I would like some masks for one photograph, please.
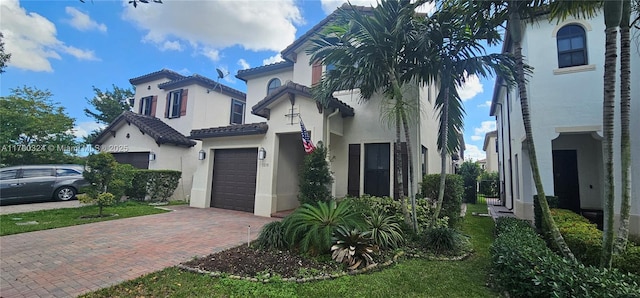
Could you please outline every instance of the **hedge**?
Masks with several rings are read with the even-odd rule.
[[[538,195],[534,195],[534,201],[533,199],[534,207],[534,223],[537,230],[546,233],[546,229],[543,225],[543,220],[541,208],[538,202]],[[546,196],[549,207],[550,208],[557,208],[558,202],[558,197],[554,196]]]
[[[451,174],[447,174],[445,180],[445,188],[443,202],[440,217],[448,216],[449,220],[449,227],[456,227],[460,224],[461,220],[460,214],[463,195],[464,191],[463,180],[460,175]],[[424,176],[421,185],[421,194],[425,197],[437,201],[440,181],[440,174],[430,174]]]
[[[503,292],[508,292],[511,297],[640,297],[640,286],[637,276],[627,273],[623,273],[615,269],[611,270],[597,268],[574,263],[556,254],[547,247],[544,241],[526,221],[513,218],[498,218],[496,223],[498,235],[491,247],[491,267],[494,287]]]
[[[147,198],[152,201],[164,201],[171,196],[177,187],[179,180],[181,177],[181,172],[172,170],[150,170],[138,169],[140,170],[135,170],[131,188],[128,189],[126,194],[131,198],[139,200],[146,200]]]

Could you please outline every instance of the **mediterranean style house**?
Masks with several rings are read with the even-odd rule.
[[[131,164],[138,168],[149,169],[168,169],[182,171],[182,178],[173,196],[174,199],[187,199],[191,191],[193,175],[199,163],[199,158],[204,158],[201,143],[189,138],[191,130],[214,126],[244,124],[246,94],[200,75],[184,76],[170,70],[161,70],[128,80],[135,88],[135,96],[130,103],[132,110],[124,112],[107,127],[92,144],[99,145],[102,151],[110,151],[118,162]]]
[[[334,179],[331,189],[332,195],[336,197],[364,195],[393,196],[398,190],[394,182],[394,154],[395,130],[381,120],[381,95],[362,102],[358,89],[335,92],[327,107],[322,105],[311,95],[310,87],[317,83],[329,66],[312,63],[306,51],[310,44],[310,38],[335,18],[332,13],[282,51],[283,62],[239,71],[236,76],[247,83],[246,107],[252,112],[246,118],[248,124],[217,126],[190,130],[190,138],[201,143],[207,158],[199,161],[194,177],[190,200],[190,206],[203,208],[214,207],[246,211],[262,216],[269,216],[277,212],[292,209],[298,206],[298,176],[305,154],[301,137],[301,119],[315,145],[321,142],[328,148],[328,159]],[[405,193],[417,193],[422,176],[427,173],[439,173],[440,161],[436,143],[438,126],[432,106],[437,92],[433,86],[416,86],[405,88],[406,98],[413,98],[420,107],[415,124],[411,128],[414,183],[409,186],[406,179],[409,167],[404,161]],[[448,172],[454,172],[456,161],[450,158]],[[403,159],[406,159],[406,144],[403,143]]]
[[[527,64],[533,67],[533,73],[527,82],[533,134],[539,168],[545,193],[559,197],[562,207],[584,214],[597,223],[602,223],[604,176],[602,150],[602,120],[604,47],[605,41],[603,15],[589,19],[569,19],[562,22],[550,21],[543,16],[535,24],[526,24],[522,44],[522,50]],[[536,192],[533,182],[526,144],[519,97],[516,90],[507,88],[502,79],[497,78],[489,115],[496,117],[497,124],[498,154],[502,203],[520,218],[533,219],[533,197]],[[633,103],[631,113],[631,153],[635,162],[632,168],[632,177],[640,179],[640,168],[637,161],[640,156],[640,105]],[[620,205],[620,145],[619,104],[616,104],[616,128],[614,146],[615,171],[616,223],[619,219]],[[630,224],[630,233],[640,235],[640,182],[632,185],[632,200]],[[631,75],[640,73],[640,50],[632,44],[631,55]],[[640,81],[633,77],[631,91],[634,97],[640,94]],[[510,52],[513,46],[508,35],[502,52]]]

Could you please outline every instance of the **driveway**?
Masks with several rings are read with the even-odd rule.
[[[258,217],[248,213],[213,208],[201,209],[184,206],[170,206],[173,212],[83,225],[0,237],[0,297],[73,297],[83,293],[106,287],[175,265],[191,259],[195,256],[202,256],[238,245],[247,241],[249,225],[252,240],[256,238],[261,227],[275,219]]]
[[[43,202],[44,203],[31,203],[12,205],[0,206],[0,215],[27,212],[45,210],[65,208],[75,208],[80,207],[85,205],[81,203],[77,200],[71,200],[69,201]]]

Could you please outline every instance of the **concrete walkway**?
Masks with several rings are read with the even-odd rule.
[[[35,211],[55,209],[68,208],[75,208],[87,205],[81,203],[77,200],[71,200],[69,201],[60,201],[50,202],[36,203],[24,204],[12,205],[0,206],[0,215]]]
[[[247,242],[248,226],[251,226],[251,238],[255,239],[262,226],[275,219],[254,216],[248,213],[211,208],[199,209],[186,206],[169,206],[176,211],[160,214],[130,218],[83,225],[0,237],[0,297],[74,297],[80,294],[117,284],[191,259],[195,256],[202,256]]]

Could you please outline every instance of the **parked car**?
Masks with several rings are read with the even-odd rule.
[[[4,168],[0,168],[0,204],[23,202],[27,202],[53,200],[59,200],[64,201],[72,199],[88,185],[82,174],[84,170],[83,165],[62,164],[58,165],[33,165],[13,166]]]

